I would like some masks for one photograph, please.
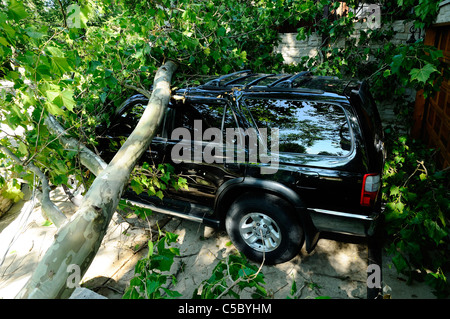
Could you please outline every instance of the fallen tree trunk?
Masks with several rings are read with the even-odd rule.
[[[95,256],[107,229],[109,223],[116,208],[134,167],[141,156],[148,147],[162,119],[170,98],[170,84],[172,75],[177,67],[175,63],[168,61],[158,71],[155,77],[152,94],[147,107],[135,129],[106,168],[101,171],[84,197],[80,207],[70,220],[61,227],[55,236],[54,242],[49,248],[33,273],[31,278],[15,298],[41,298],[49,299],[69,297],[75,287],[67,284],[71,269],[78,269],[81,280]]]

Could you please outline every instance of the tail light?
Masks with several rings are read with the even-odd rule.
[[[379,190],[381,185],[381,178],[379,174],[366,174],[365,176],[364,174],[361,196],[361,200],[360,202],[361,206],[371,206],[375,201],[378,195]]]

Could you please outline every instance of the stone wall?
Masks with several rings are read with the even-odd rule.
[[[316,33],[314,33],[305,40],[300,41],[296,39],[297,33],[283,33],[279,35],[281,41],[275,51],[277,53],[281,53],[286,64],[296,64],[300,62],[301,58],[305,56],[313,57],[318,54],[318,49],[322,41],[321,37]],[[396,33],[391,42],[395,44],[400,44],[405,43],[411,36],[410,28],[412,24],[410,23],[406,23],[402,20],[394,22],[392,25],[393,29]],[[355,33],[350,37],[359,38],[360,30],[365,30],[364,24],[357,23],[355,27]],[[343,47],[346,41],[342,40],[334,44],[338,47]],[[416,31],[415,37],[418,38],[418,34]],[[423,31],[421,35],[423,36]]]
[[[440,4],[440,9],[437,17],[435,21],[436,26],[437,25],[450,23],[450,0],[442,0]]]

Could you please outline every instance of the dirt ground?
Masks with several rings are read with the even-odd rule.
[[[202,281],[209,278],[215,265],[230,254],[236,251],[225,231],[218,231],[200,224],[155,213],[151,217],[149,223],[142,221],[134,215],[115,213],[96,257],[82,280],[81,286],[109,299],[120,299],[134,274],[135,263],[147,253],[147,243],[150,238],[156,236],[158,227],[162,230],[172,232],[179,235],[176,245],[180,250],[180,255],[176,260],[171,272],[176,275],[178,282],[173,289],[181,293],[184,299],[191,299],[194,291]],[[326,296],[335,299],[367,299],[367,264],[368,248],[364,242],[342,242],[331,239],[320,239],[316,248],[310,255],[303,251],[294,259],[281,265],[261,267],[265,277],[266,287],[273,299],[286,299],[289,295],[294,280],[298,290],[297,298],[306,299]],[[0,299],[9,299],[14,298],[29,278],[33,270],[51,243],[57,229],[52,225],[46,225],[38,204],[32,209],[29,200],[16,205],[0,221]],[[405,278],[397,274],[388,257],[384,256],[383,265],[383,286],[387,295],[394,299],[436,299],[430,288],[424,283],[407,284]],[[52,199],[67,212],[72,213],[76,210],[72,205],[67,203],[64,193],[57,189],[52,192]],[[245,290],[241,297],[250,298]]]

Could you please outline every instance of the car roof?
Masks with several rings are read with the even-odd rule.
[[[250,70],[245,70],[212,78],[204,84],[197,87],[198,90],[227,91],[237,89],[249,91],[280,92],[284,91],[293,92],[317,94],[332,93],[343,96],[348,96],[352,90],[359,91],[361,83],[352,79],[348,80],[330,76],[315,76],[309,71],[304,71],[294,74],[285,74],[287,73],[274,74],[254,73]]]

